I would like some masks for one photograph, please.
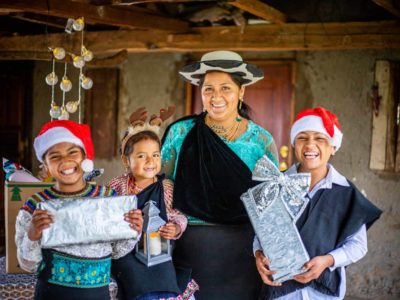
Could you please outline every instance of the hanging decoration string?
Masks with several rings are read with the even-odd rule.
[[[63,47],[49,47],[49,50],[52,52],[53,60],[52,72],[46,76],[46,83],[52,87],[51,95],[50,112],[51,120],[56,119],[62,120],[69,119],[70,114],[75,113],[79,107],[78,119],[80,124],[82,120],[82,88],[88,90],[93,86],[93,82],[90,78],[85,76],[83,70],[85,63],[93,59],[93,53],[84,46],[84,30],[85,25],[83,16],[77,19],[68,19],[65,29],[66,34],[70,34],[74,31],[81,31],[81,36],[80,53],[76,55],[72,53],[68,53],[74,66],[79,69],[78,88],[78,101],[68,101],[66,104],[66,93],[72,89],[72,84],[67,75],[67,60],[65,61],[64,74],[60,83],[60,88],[62,91],[62,103],[61,107],[58,106],[55,99],[55,93],[54,86],[58,83],[58,78],[55,72],[55,60],[63,60],[67,54]],[[66,35],[64,37],[64,44],[67,43]]]

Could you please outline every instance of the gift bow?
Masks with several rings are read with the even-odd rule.
[[[296,221],[308,202],[308,200],[304,197],[308,191],[310,186],[311,178],[310,174],[306,173],[300,173],[289,175],[280,172],[279,170],[265,154],[261,159],[258,160],[254,169],[252,179],[263,182],[250,190],[253,194],[253,198],[256,203],[257,209],[259,215],[275,201],[279,198],[284,203],[286,208],[293,219]]]

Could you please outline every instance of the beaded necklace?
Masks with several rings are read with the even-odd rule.
[[[225,126],[214,123],[207,115],[205,119],[205,121],[206,125],[224,140],[229,141],[233,141],[236,137],[237,133],[238,133],[242,123],[242,118],[239,116],[237,116],[231,125],[225,127]]]

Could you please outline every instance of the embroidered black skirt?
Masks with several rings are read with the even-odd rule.
[[[86,300],[109,300],[110,296],[109,287],[110,277],[111,257],[97,258],[83,258],[70,255],[47,249],[42,249],[43,260],[38,271],[38,278],[35,290],[34,300],[69,300],[73,299]]]
[[[175,247],[173,255],[175,265],[188,268],[192,268],[192,278],[199,284],[200,289],[196,294],[196,300],[220,300],[224,299],[235,300],[251,300],[258,299],[261,287],[261,280],[256,268],[255,261],[252,251],[252,245],[254,232],[250,224],[243,225],[189,225],[181,238],[176,241]]]

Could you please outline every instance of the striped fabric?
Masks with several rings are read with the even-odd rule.
[[[87,184],[87,186],[82,190],[75,193],[63,193],[58,191],[53,188],[47,188],[42,191],[35,194],[28,198],[24,204],[20,209],[27,211],[32,214],[35,210],[38,203],[43,201],[47,201],[51,199],[56,199],[68,197],[82,198],[87,197],[117,196],[117,192],[110,188],[105,186],[97,185]]]

